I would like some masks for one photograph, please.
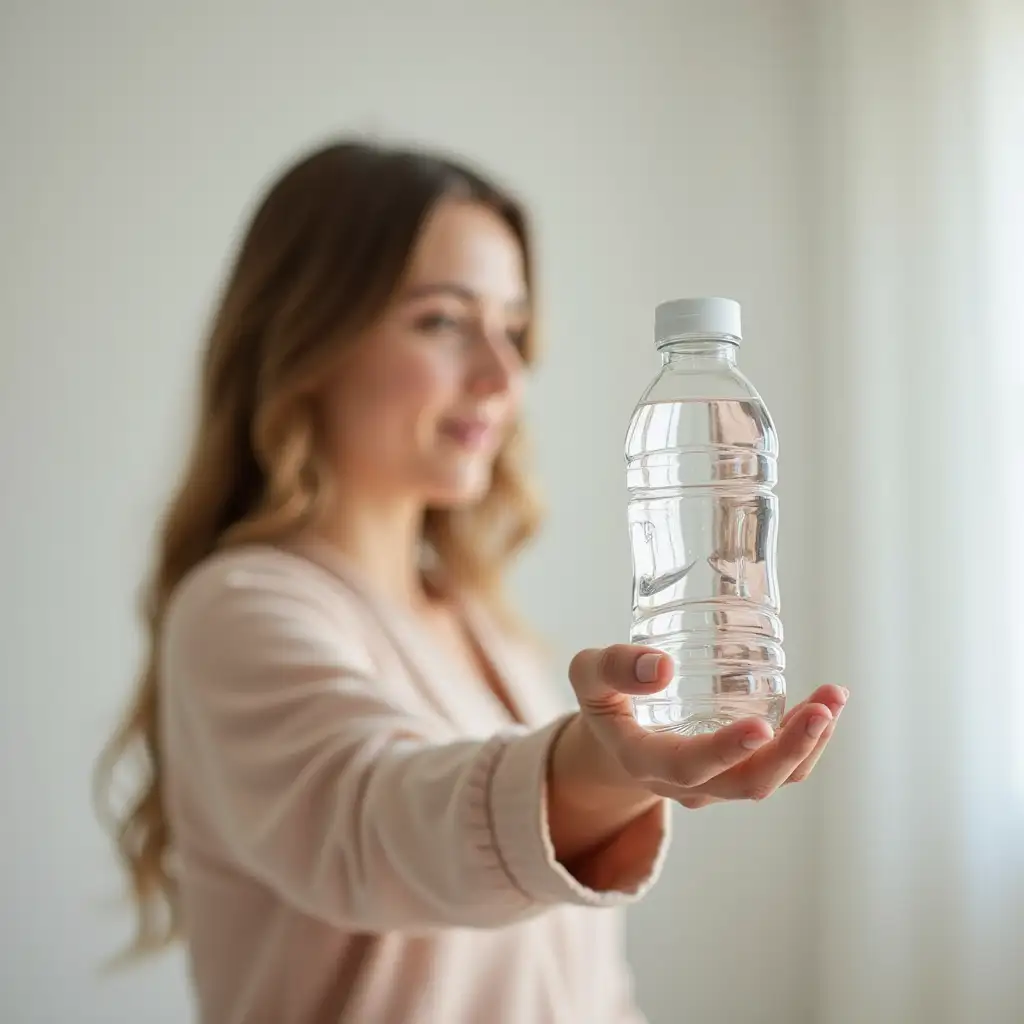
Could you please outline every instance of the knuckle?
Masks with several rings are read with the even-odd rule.
[[[598,664],[601,653],[595,649],[585,649],[578,652],[572,659],[569,666],[569,680],[575,691],[581,699],[594,694],[601,689]]]
[[[653,780],[648,783],[648,789],[654,794],[661,797],[669,799],[676,800],[680,797],[677,787]]]
[[[569,668],[570,679],[577,680],[585,671],[588,663],[591,659],[593,652],[588,649],[584,649],[577,652],[570,661]]]
[[[604,682],[617,688],[617,684],[631,675],[635,655],[628,646],[617,644],[602,649],[598,657],[597,668],[598,673]]]
[[[693,765],[684,765],[676,768],[673,773],[672,782],[683,789],[690,788],[703,782],[706,774],[699,771],[698,767]]]
[[[770,783],[754,783],[747,787],[746,792],[746,798],[754,802],[761,802],[772,796],[776,789],[775,785]]]
[[[601,650],[597,660],[597,671],[602,680],[607,682],[614,678],[616,672],[618,660],[617,654],[614,647],[607,647]]]

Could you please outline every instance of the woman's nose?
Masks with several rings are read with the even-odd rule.
[[[478,394],[501,394],[512,389],[519,374],[519,359],[518,352],[508,338],[504,331],[498,332],[481,332],[478,344],[474,348],[474,358],[471,370],[471,389]]]

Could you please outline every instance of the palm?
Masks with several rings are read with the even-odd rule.
[[[839,686],[823,685],[787,713],[776,735],[762,719],[743,719],[708,735],[692,737],[643,729],[634,719],[629,695],[656,692],[664,687],[673,672],[670,659],[646,648],[618,644],[601,652],[582,652],[570,673],[583,713],[593,731],[630,776],[654,792],[694,809],[723,800],[763,800],[784,784],[806,780],[828,743],[849,694]],[[653,675],[649,681],[641,682],[637,674]],[[638,669],[647,654],[645,673]]]

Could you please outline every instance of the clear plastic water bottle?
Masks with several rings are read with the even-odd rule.
[[[760,716],[777,728],[785,706],[783,635],[775,564],[778,505],[775,493],[778,446],[775,428],[761,397],[736,366],[741,339],[740,305],[729,298],[698,298],[666,302],[657,307],[655,317],[656,344],[662,355],[662,368],[643,395],[631,419],[626,442],[627,481],[634,582],[631,641],[665,650],[675,660],[675,677],[663,692],[633,699],[636,717],[646,728],[690,735],[712,732],[742,717]]]

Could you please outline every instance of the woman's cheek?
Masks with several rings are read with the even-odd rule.
[[[396,400],[406,403],[421,413],[430,411],[443,412],[459,401],[461,376],[457,360],[444,350],[434,350],[416,351],[414,356],[402,361],[395,367],[393,380],[396,393]]]

